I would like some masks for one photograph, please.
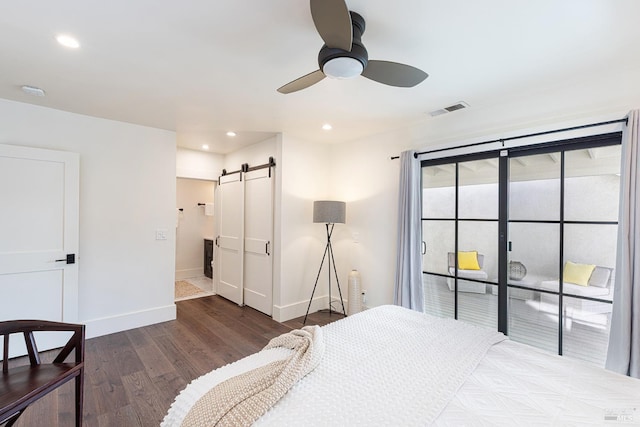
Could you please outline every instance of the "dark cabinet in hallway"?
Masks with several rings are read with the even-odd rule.
[[[213,270],[211,264],[213,257],[213,239],[204,239],[204,275],[209,278],[213,278]]]

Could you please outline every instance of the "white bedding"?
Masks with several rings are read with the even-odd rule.
[[[640,426],[640,381],[599,368],[584,362],[550,354],[538,349],[508,340],[493,347],[448,405],[434,425],[439,426],[588,426],[618,425],[623,426]],[[614,416],[633,418],[624,422],[606,419]]]
[[[508,340],[490,347],[482,361],[471,361],[468,365],[469,372],[445,373],[447,368],[474,354],[473,345],[462,352],[452,350],[462,339],[446,334],[434,337],[427,326],[437,324],[439,331],[447,323],[463,328],[457,332],[463,335],[486,333],[489,341],[500,342],[500,334],[450,320],[437,318],[392,306],[376,308],[323,327],[326,350],[321,364],[291,389],[275,406],[253,425],[259,426],[396,425],[432,425],[443,426],[482,425],[618,425],[620,421],[606,421],[618,417],[626,417],[625,425],[640,425],[640,390],[640,381],[621,376],[583,363],[545,353]],[[278,353],[262,351],[201,377],[178,396],[162,425],[167,427],[180,425],[181,419],[198,397],[218,382],[245,370],[288,355],[287,350]],[[455,396],[434,389],[438,376],[446,382],[450,379],[449,389],[454,388]]]

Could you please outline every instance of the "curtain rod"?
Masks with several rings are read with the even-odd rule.
[[[628,116],[620,119],[596,123],[582,125],[566,128],[540,132],[516,136],[481,142],[473,143],[451,147],[418,152],[414,153],[414,158],[416,158],[420,155],[424,154],[428,154],[462,148],[466,148],[500,142],[504,148],[504,143],[508,141],[544,135],[575,130],[624,122],[626,126],[628,123]],[[391,160],[399,159],[400,156],[392,156]]]

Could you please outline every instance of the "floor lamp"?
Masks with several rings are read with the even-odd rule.
[[[306,324],[307,318],[324,262],[328,254],[328,275],[329,297],[329,316],[332,312],[331,287],[331,265],[333,269],[340,297],[343,313],[346,316],[340,285],[335,264],[335,260],[331,243],[331,237],[335,223],[340,223],[344,224],[346,216],[346,203],[339,201],[314,201],[313,210],[313,223],[324,223],[326,227],[327,241],[324,253],[315,282],[303,324]]]

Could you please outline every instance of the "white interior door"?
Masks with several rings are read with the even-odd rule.
[[[216,293],[238,304],[243,306],[243,243],[244,215],[244,185],[241,172],[220,177],[219,185],[217,190],[218,196],[216,203],[219,207],[219,214],[217,219],[218,227],[218,234],[216,240],[217,246]]]
[[[0,320],[21,319],[38,319],[71,322],[78,322],[78,267],[77,260],[78,244],[79,156],[74,153],[6,145],[0,145],[0,198],[2,205],[0,212],[0,300]],[[51,344],[39,347],[54,348],[59,339],[51,338]]]
[[[273,188],[272,167],[246,172],[244,176],[245,184],[244,264],[244,303],[268,315],[272,315],[272,288],[273,284],[272,273],[273,204]]]

